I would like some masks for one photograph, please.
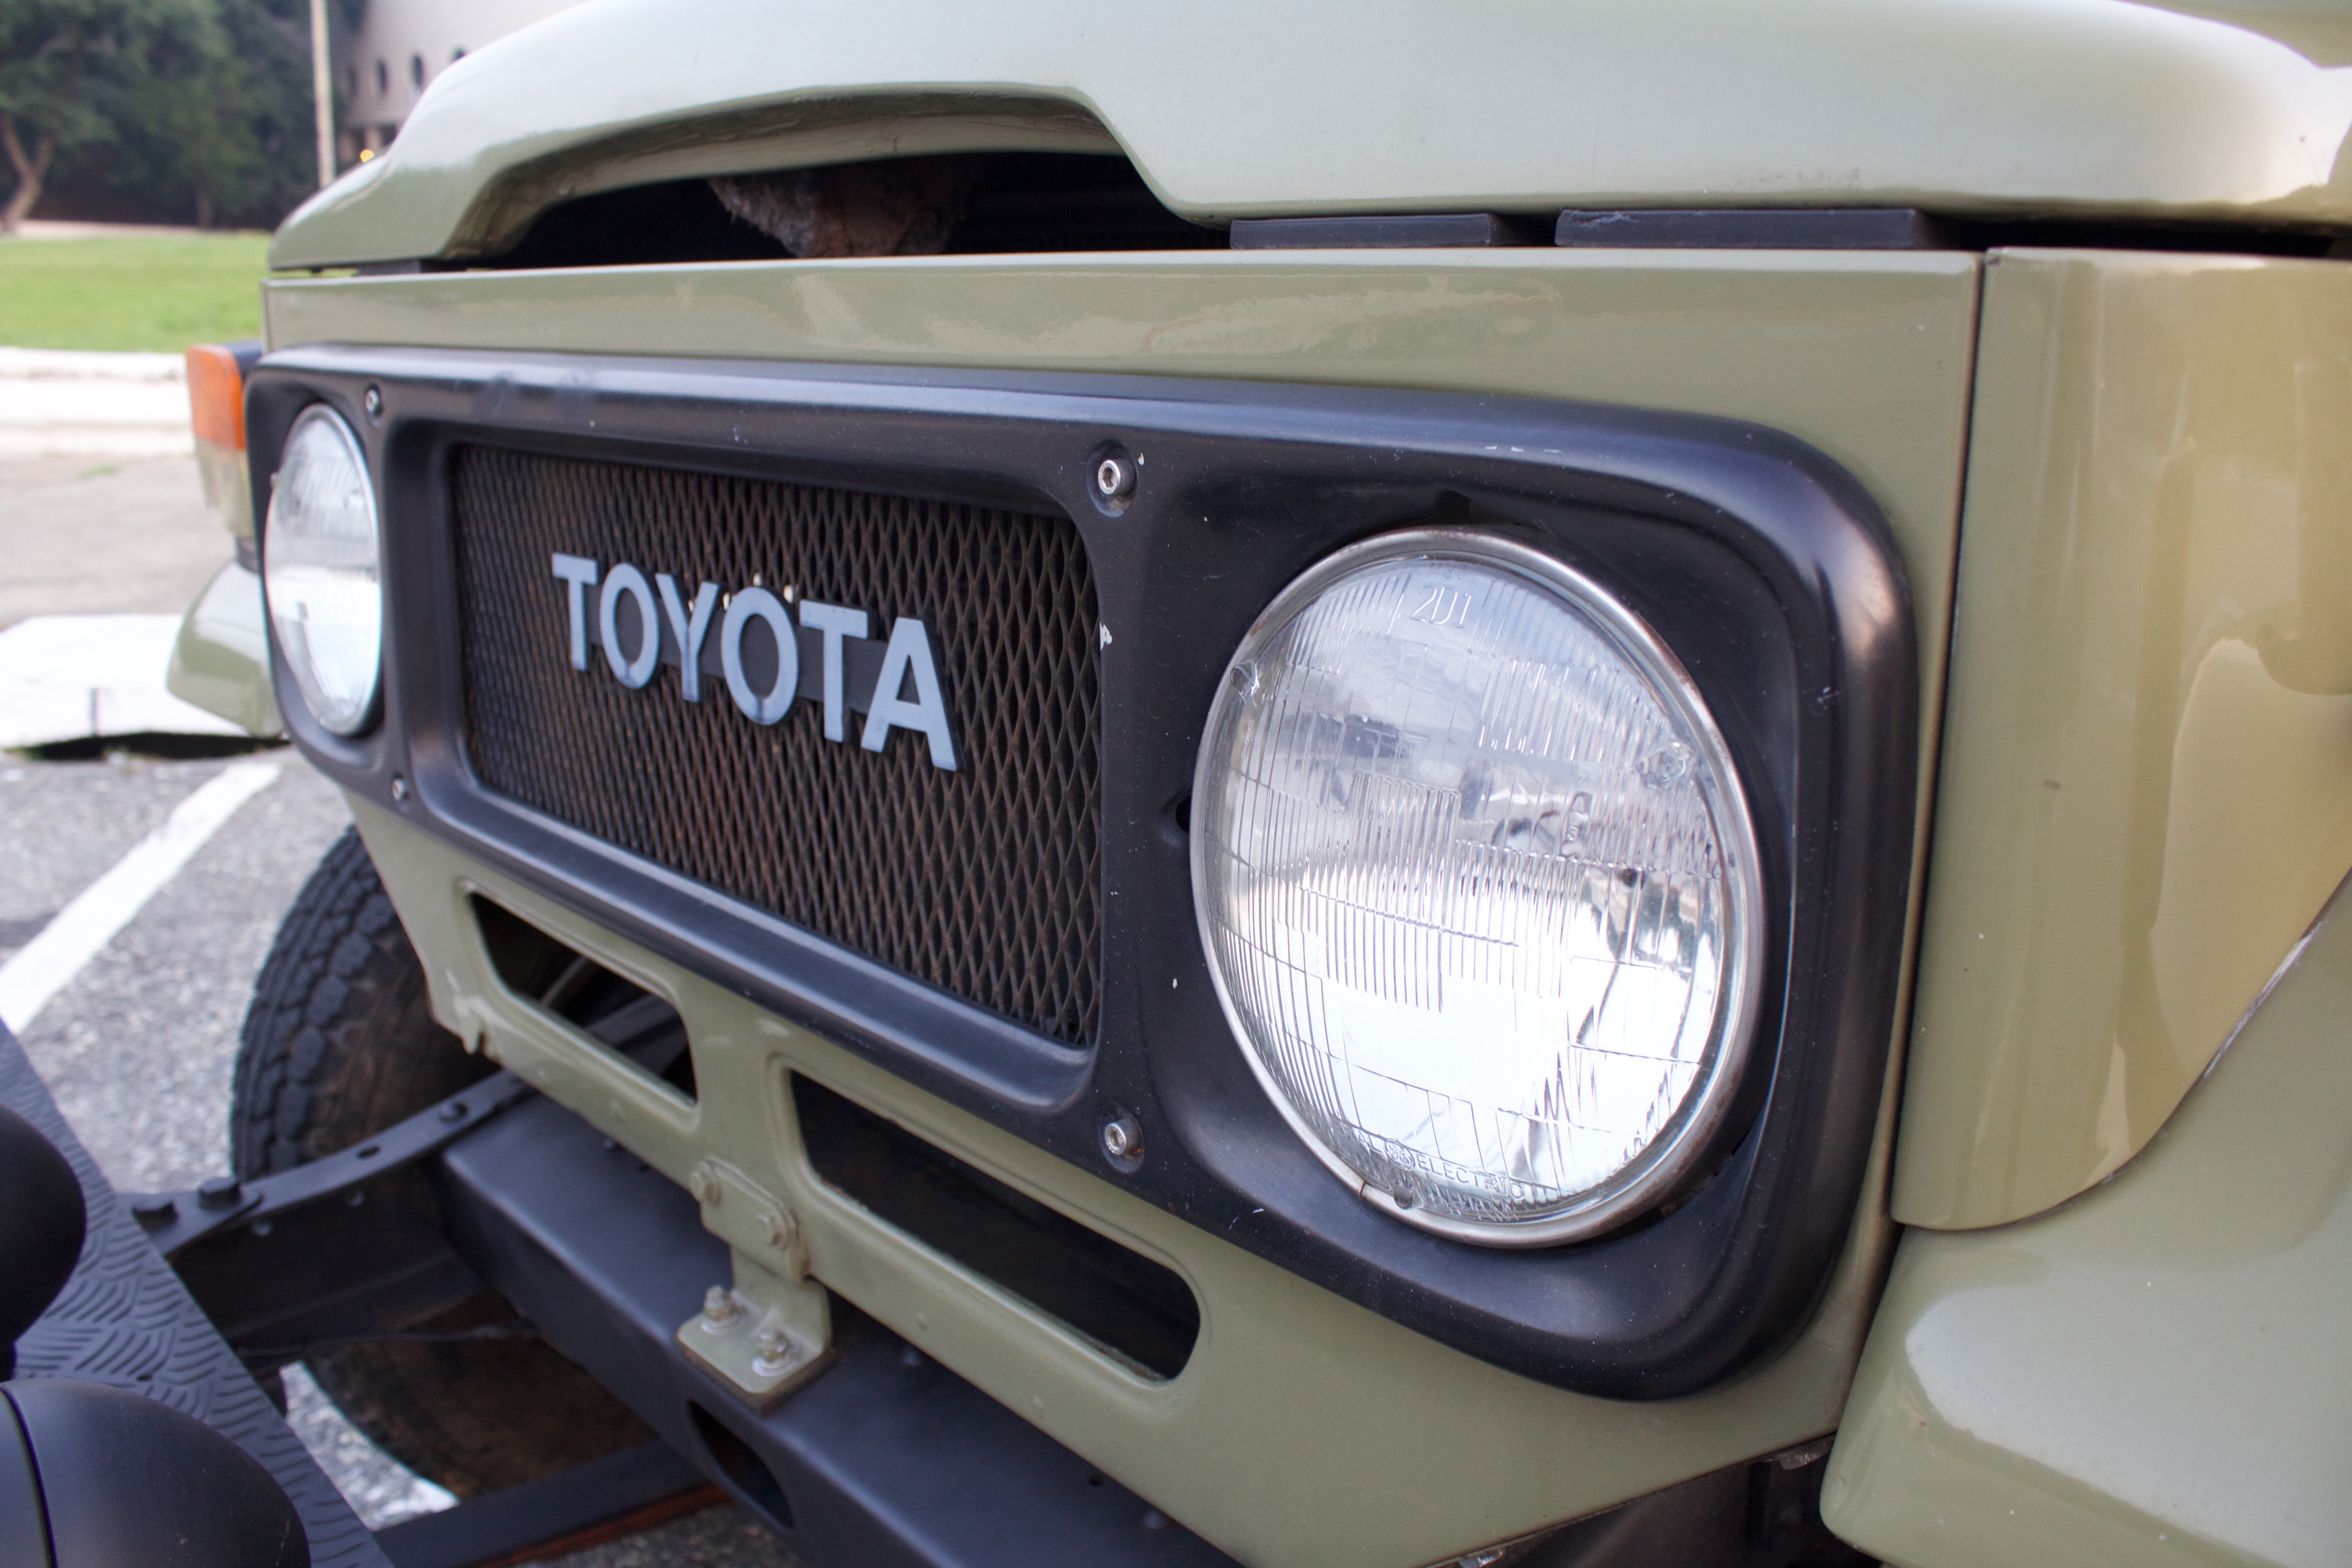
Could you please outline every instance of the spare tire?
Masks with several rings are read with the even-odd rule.
[[[231,1147],[236,1173],[248,1178],[290,1168],[359,1142],[496,1070],[433,1019],[423,970],[356,830],[347,830],[322,858],[278,931],[244,1023],[232,1093]],[[305,1361],[320,1389],[364,1435],[408,1468],[461,1497],[483,1496],[653,1438],[654,1434],[596,1381],[537,1334],[504,1338],[396,1339],[313,1350]],[[514,1308],[492,1290],[408,1329],[421,1337],[515,1323]]]

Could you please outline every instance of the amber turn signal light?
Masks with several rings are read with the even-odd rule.
[[[254,510],[247,461],[243,384],[244,364],[258,357],[258,343],[237,346],[199,343],[185,351],[185,374],[199,475],[206,502],[220,518],[236,542],[238,563],[250,572],[258,568]]]
[[[194,438],[230,451],[243,452],[246,447],[241,368],[233,351],[218,344],[192,345],[185,353],[185,371]]]

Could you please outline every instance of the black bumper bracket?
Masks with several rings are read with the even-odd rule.
[[[834,1321],[839,1363],[766,1416],[756,1416],[676,1349],[671,1331],[698,1310],[706,1286],[730,1273],[727,1246],[702,1227],[693,1198],[558,1104],[534,1099],[482,1128],[441,1155],[441,1205],[457,1252],[681,1453],[781,1532],[810,1568],[1097,1568],[1106,1562],[1148,1568],[1209,1568],[1232,1561],[1061,1445],[836,1298]]]

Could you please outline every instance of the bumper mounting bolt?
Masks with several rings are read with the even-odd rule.
[[[198,1188],[198,1202],[202,1207],[215,1209],[228,1207],[237,1203],[242,1196],[241,1183],[234,1176],[223,1175],[206,1179]]]
[[[724,1186],[717,1169],[707,1161],[695,1166],[688,1174],[689,1188],[699,1203],[707,1206],[717,1206],[724,1196]]]
[[[731,1292],[724,1286],[713,1285],[707,1290],[702,1314],[706,1327],[714,1330],[730,1324],[741,1315],[742,1308]]]
[[[751,1364],[754,1373],[761,1376],[774,1376],[788,1369],[793,1360],[792,1347],[784,1332],[781,1329],[770,1328],[761,1331],[758,1337],[758,1352]]]

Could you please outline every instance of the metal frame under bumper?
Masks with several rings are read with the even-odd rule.
[[[514,1109],[444,1153],[439,1176],[447,1232],[456,1249],[561,1346],[722,1488],[773,1524],[811,1568],[1027,1568],[1228,1564],[1231,1560],[946,1369],[920,1357],[872,1320],[836,1300],[834,1321],[840,1362],[803,1392],[761,1417],[685,1359],[671,1332],[698,1310],[705,1289],[730,1275],[727,1246],[702,1227],[693,1198],[556,1103],[540,1099]]]

